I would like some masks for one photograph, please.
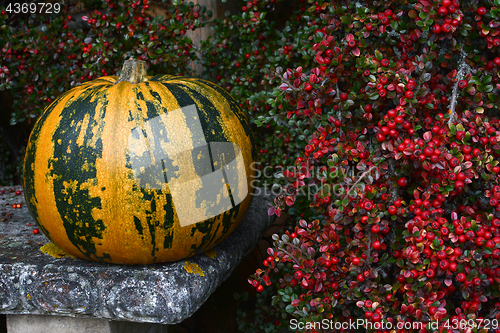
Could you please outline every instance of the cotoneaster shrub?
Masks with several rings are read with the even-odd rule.
[[[188,74],[191,60],[197,59],[190,39],[186,36],[187,32],[203,25],[202,21],[206,21],[207,8],[190,3],[173,6],[166,0],[150,7],[148,0],[132,1],[71,1],[60,9],[60,13],[46,14],[16,14],[3,7],[0,14],[1,35],[7,37],[0,40],[0,47],[2,62],[0,69],[0,90],[7,90],[13,95],[14,103],[11,124],[27,121],[31,123],[56,96],[76,85],[105,75],[115,75],[120,69],[124,59],[135,57],[148,62],[150,72],[177,74]]]
[[[308,47],[314,54],[314,64],[275,70],[271,77],[276,83],[268,101],[275,115],[263,121],[272,126],[307,129],[306,145],[293,165],[280,173],[286,182],[268,213],[278,215],[293,209],[299,223],[283,234],[273,236],[275,241],[260,269],[249,280],[267,306],[257,313],[257,324],[244,326],[249,330],[272,332],[291,327],[288,320],[295,318],[306,332],[322,331],[309,325],[324,319],[342,322],[364,319],[373,323],[434,322],[439,325],[420,329],[404,329],[400,332],[457,331],[472,332],[473,324],[499,332],[500,306],[500,251],[499,116],[500,22],[498,1],[420,1],[330,2],[309,2],[307,25],[297,27],[309,31]],[[385,330],[367,327],[366,332],[381,332]]]

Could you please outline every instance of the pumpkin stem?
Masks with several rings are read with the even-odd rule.
[[[147,81],[146,62],[141,60],[131,58],[124,62],[120,76],[115,83],[116,84],[123,81],[127,81],[133,84],[136,84],[142,82]]]

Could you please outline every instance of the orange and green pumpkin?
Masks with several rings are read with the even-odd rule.
[[[163,75],[147,77],[144,62],[132,59],[125,62],[120,78],[113,76],[103,77],[76,87],[58,97],[43,113],[33,128],[28,144],[24,164],[24,187],[27,204],[31,213],[46,236],[64,251],[79,258],[112,263],[145,264],[179,260],[209,249],[219,243],[236,228],[250,205],[254,154],[252,134],[246,117],[232,97],[218,86],[204,80]]]

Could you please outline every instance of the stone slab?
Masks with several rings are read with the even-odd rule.
[[[12,209],[12,204],[23,202],[24,197],[15,194],[16,187],[10,192],[4,187],[6,193],[0,196],[0,211],[7,214],[13,213],[12,217],[0,223],[0,313],[10,314],[53,315],[114,320],[144,323],[175,324],[191,316],[229,275],[242,259],[250,252],[273,222],[267,215],[267,203],[272,200],[270,195],[257,188],[250,208],[245,217],[236,230],[215,248],[209,255],[202,253],[188,259],[166,264],[144,265],[131,266],[100,263],[68,258],[59,259],[43,254],[39,249],[41,245],[49,242],[43,234],[33,234],[33,230],[36,226],[25,205],[18,209]]]
[[[7,315],[7,332],[10,333],[101,333],[167,333],[167,329],[166,325],[146,323],[136,323],[112,321],[103,319],[83,318],[78,318],[58,316],[42,315]]]

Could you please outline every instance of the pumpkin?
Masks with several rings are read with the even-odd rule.
[[[146,77],[146,64],[142,61],[131,59],[125,62],[120,77],[112,76],[102,77],[74,88],[61,95],[45,109],[32,130],[26,151],[23,173],[23,183],[27,206],[43,232],[51,241],[67,253],[79,258],[103,262],[129,264],[148,264],[179,260],[209,249],[219,243],[235,229],[248,209],[251,199],[250,185],[253,175],[251,166],[254,159],[253,138],[247,118],[232,97],[217,85],[200,79],[161,75]]]

